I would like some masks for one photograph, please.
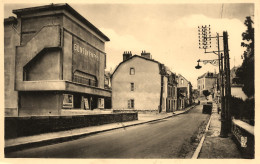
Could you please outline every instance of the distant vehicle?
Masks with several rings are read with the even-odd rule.
[[[208,103],[203,105],[202,113],[205,114],[211,114],[212,112],[212,102],[206,102]]]

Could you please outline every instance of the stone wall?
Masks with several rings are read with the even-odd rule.
[[[17,138],[18,137],[27,136],[45,133],[54,132],[73,129],[99,125],[120,122],[124,122],[129,121],[138,120],[138,114],[133,112],[131,113],[122,113],[110,114],[88,115],[65,116],[43,116],[21,117],[5,117],[5,139]]]

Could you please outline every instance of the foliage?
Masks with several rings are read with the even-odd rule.
[[[211,93],[207,90],[203,90],[203,95],[205,96],[206,100],[207,98],[210,94]]]
[[[251,17],[246,17],[246,19],[244,23],[247,27],[247,28],[246,32],[243,32],[242,35],[242,40],[245,41],[241,43],[242,48],[243,47],[246,47],[246,51],[244,51],[243,58],[244,59],[242,64],[241,67],[238,68],[236,72],[236,75],[239,79],[239,83],[240,83],[244,85],[243,88],[244,93],[249,97],[255,96],[254,95],[254,51],[254,30],[253,25],[252,27],[253,22],[251,19]]]
[[[255,114],[254,99],[255,98],[248,99],[245,101],[244,102],[241,98],[231,97],[230,102],[230,112],[231,116],[236,117],[234,118],[239,119],[249,123],[249,124],[254,125]]]
[[[197,99],[199,96],[199,91],[197,90],[193,90],[192,94],[194,99]]]

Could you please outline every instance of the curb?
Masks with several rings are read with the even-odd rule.
[[[175,114],[161,118],[148,121],[141,122],[128,125],[124,125],[120,127],[109,128],[107,129],[91,132],[86,132],[81,134],[77,134],[69,136],[62,137],[50,139],[38,141],[27,143],[10,146],[5,147],[4,150],[5,154],[8,153],[19,150],[21,150],[35,147],[49,145],[68,141],[78,139],[83,137],[92,135],[100,133],[114,130],[128,127],[140,125],[157,121],[165,119],[182,114],[184,114],[188,112],[196,106],[197,105],[194,105],[190,107],[185,111],[181,113]]]
[[[211,115],[206,127],[205,131],[201,140],[200,141],[200,142],[193,155],[191,159],[198,159],[199,154],[202,148],[203,142],[204,144],[205,136],[206,132],[208,131],[212,116],[213,115]]]

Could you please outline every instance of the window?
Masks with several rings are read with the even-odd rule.
[[[128,108],[134,109],[132,108],[134,108],[134,99],[130,99],[129,101],[128,99]]]
[[[98,82],[96,77],[92,75],[90,75],[86,73],[76,70],[73,75],[73,82],[79,83],[91,86],[97,86],[98,83],[96,82]]]
[[[129,83],[131,84],[130,88],[131,86],[131,91],[134,91],[134,83]]]
[[[181,78],[181,84],[185,83],[184,82],[183,78],[182,80]]]
[[[63,94],[63,108],[73,108],[73,95],[71,94]]]
[[[130,75],[134,75],[135,73],[135,69],[134,68],[130,68]]]

